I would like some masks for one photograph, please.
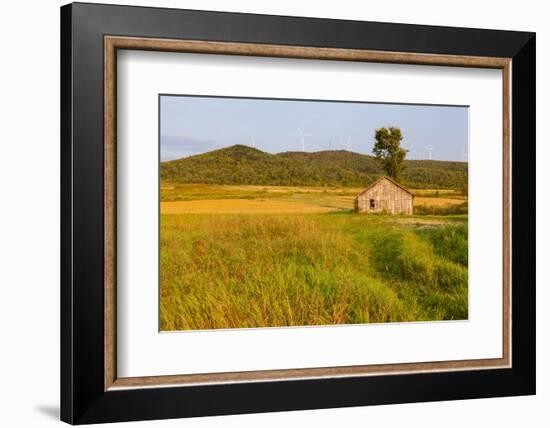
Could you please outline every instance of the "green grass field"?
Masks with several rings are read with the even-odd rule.
[[[182,189],[165,185],[161,193],[160,271],[161,275],[161,330],[241,328],[467,319],[468,315],[468,239],[467,214],[402,216],[363,215],[350,213],[348,200],[356,189],[322,188],[266,188],[258,186],[207,186]],[[216,199],[240,201],[263,200],[262,210],[258,211],[243,203],[237,212],[216,211]],[[167,215],[163,204],[170,201],[203,203],[210,212],[182,211]],[[303,206],[324,208],[320,212],[276,211],[289,204],[294,208]],[[457,195],[446,193],[445,198],[457,198],[457,204],[468,203]],[[272,212],[264,212],[270,201],[278,201]],[[438,214],[446,214],[439,204]]]

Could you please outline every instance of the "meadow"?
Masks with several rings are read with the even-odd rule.
[[[203,213],[322,213],[338,211],[348,211],[353,209],[355,196],[363,189],[333,186],[322,187],[302,186],[209,185],[199,184],[165,184],[161,189],[161,211],[166,214]],[[415,195],[414,207],[421,207],[425,210],[439,210],[442,215],[447,211],[452,214],[467,214],[467,199],[459,190],[445,190],[423,189],[412,191]],[[465,207],[464,212],[454,212],[459,207]]]
[[[161,188],[160,253],[160,312],[161,330],[213,329],[447,320],[468,319],[468,246],[467,197],[457,190],[415,189],[415,216],[361,215],[352,212],[354,198],[360,189],[334,186],[315,187],[178,184],[163,183]]]

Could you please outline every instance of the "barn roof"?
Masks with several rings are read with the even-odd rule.
[[[359,193],[358,196],[362,195],[363,194],[367,191],[372,188],[376,185],[381,181],[385,179],[408,193],[414,198],[414,194],[397,182],[390,178],[386,176],[382,176],[376,180],[371,184]]]

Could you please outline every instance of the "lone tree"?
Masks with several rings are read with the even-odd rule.
[[[376,142],[373,149],[374,154],[384,170],[389,177],[397,181],[401,179],[401,174],[405,168],[404,160],[408,151],[408,150],[401,148],[400,144],[403,138],[400,128],[396,127],[383,128],[376,129],[375,134],[375,138]]]

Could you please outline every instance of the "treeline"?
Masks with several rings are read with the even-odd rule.
[[[277,154],[270,154],[244,145],[238,145],[190,157],[161,163],[160,173],[162,182],[246,185],[324,186],[362,187],[369,184],[384,173],[374,157],[347,151],[324,151],[311,153],[299,152],[288,152]],[[403,184],[411,188],[462,189],[467,181],[467,163],[438,161],[412,161],[406,161],[407,167],[403,176]]]

